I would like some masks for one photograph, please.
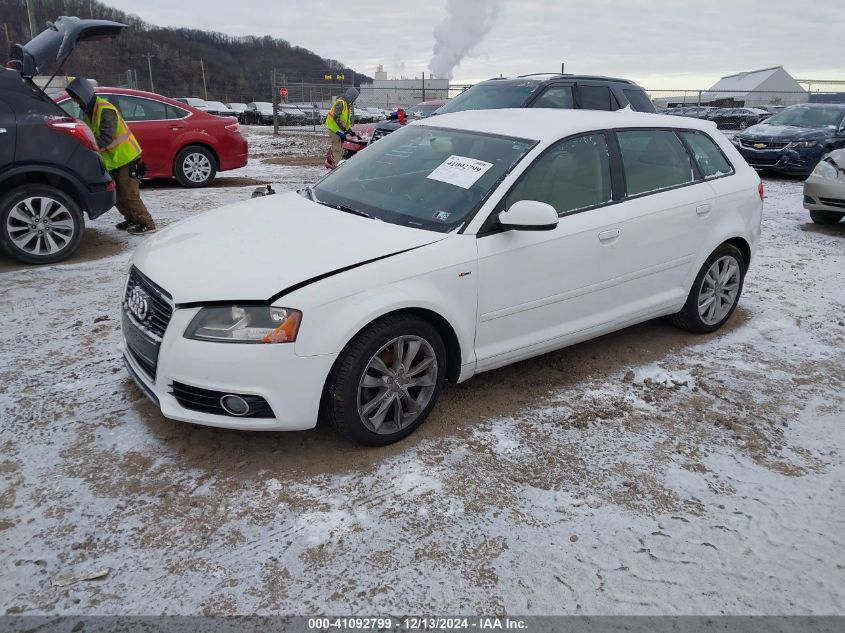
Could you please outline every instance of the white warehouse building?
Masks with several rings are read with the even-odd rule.
[[[712,87],[701,95],[702,105],[714,105],[728,107],[751,107],[759,105],[790,105],[808,102],[808,92],[781,66],[739,73],[723,77]]]

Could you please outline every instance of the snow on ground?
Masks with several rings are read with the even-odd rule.
[[[749,274],[740,307],[727,327],[712,336],[692,336],[658,320],[477,377],[447,391],[433,417],[413,436],[391,448],[363,449],[341,441],[325,428],[295,434],[256,434],[197,427],[164,419],[128,378],[118,355],[120,294],[135,239],[112,229],[115,212],[91,223],[81,251],[69,262],[36,269],[0,259],[0,309],[5,314],[0,362],[0,557],[7,562],[0,584],[0,609],[6,613],[96,614],[303,613],[845,614],[845,418],[843,414],[845,225],[823,228],[810,224],[801,204],[801,181],[768,178],[763,244]],[[322,138],[299,132],[273,138],[268,129],[248,129],[253,150],[261,159],[236,172],[223,174],[213,188],[191,191],[169,184],[146,185],[142,195],[161,225],[246,197],[260,184],[271,181],[278,190],[295,189],[321,177]],[[106,569],[107,577],[55,587],[54,580]]]

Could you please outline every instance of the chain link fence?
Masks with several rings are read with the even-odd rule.
[[[657,90],[646,90],[659,109],[670,107],[697,106],[709,106],[727,108],[756,107],[765,106],[787,106],[803,103],[845,103],[845,82],[842,87],[842,92],[831,90],[809,92],[805,90],[795,91],[766,91],[756,90],[744,92],[716,92],[708,89],[678,90],[665,89]]]

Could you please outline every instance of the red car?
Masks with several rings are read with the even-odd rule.
[[[209,114],[186,104],[154,93],[122,88],[97,88],[95,93],[107,99],[118,108],[142,147],[144,161],[147,167],[146,179],[175,178],[184,187],[201,187],[210,184],[218,172],[246,166],[248,158],[248,142],[240,133],[237,119]],[[55,100],[63,109],[76,118],[81,118],[80,109],[66,94]]]

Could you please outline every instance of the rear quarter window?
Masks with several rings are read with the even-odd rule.
[[[730,162],[713,140],[703,132],[691,131],[681,131],[680,134],[691,150],[694,158],[698,164],[705,179],[710,179],[734,173],[734,169]]]
[[[656,110],[652,102],[644,91],[633,89],[623,89],[623,93],[633,109],[640,112],[647,112],[654,113]]]

